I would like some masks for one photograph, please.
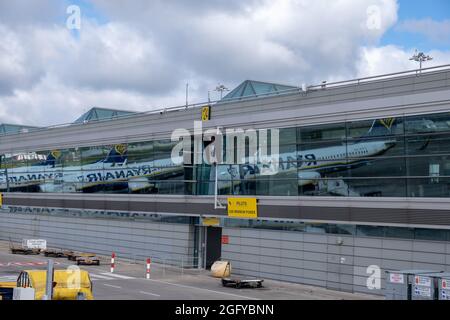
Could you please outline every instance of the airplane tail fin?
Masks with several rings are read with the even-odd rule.
[[[360,138],[376,137],[379,137],[383,136],[392,135],[397,124],[396,117],[391,117],[393,118],[386,118],[378,119],[374,120],[371,127],[365,135]]]
[[[61,154],[62,153],[58,150],[53,150],[47,155],[46,160],[43,161],[33,165],[36,166],[48,166],[55,167],[56,163],[56,161],[60,158]]]
[[[127,160],[127,148],[126,144],[117,144],[110,150],[107,156],[102,162],[106,163],[117,164],[124,164]]]

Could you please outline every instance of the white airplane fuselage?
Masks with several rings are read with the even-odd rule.
[[[116,183],[125,183],[133,191],[148,188],[151,184],[150,179],[158,179],[158,177],[171,176],[183,174],[183,166],[174,164],[170,158],[149,161],[128,163],[115,163],[101,162],[79,166],[56,167],[49,165],[40,165],[7,169],[0,173],[0,189],[4,190],[8,188],[13,189],[38,185],[43,192],[79,192],[86,188]],[[278,158],[278,166],[270,174],[282,175],[290,174],[294,171],[298,171],[299,185],[304,185],[313,183],[322,176],[320,172],[331,170],[336,171],[341,167],[346,167],[384,152],[394,145],[395,141],[371,141],[339,146],[334,146],[280,154]],[[250,165],[243,165],[248,169],[243,178],[239,172],[239,165],[220,165],[218,170],[219,188],[227,188],[232,184],[228,181],[245,178],[255,178],[266,165],[254,164],[256,157],[252,157],[246,160]],[[273,162],[268,167],[274,166]]]

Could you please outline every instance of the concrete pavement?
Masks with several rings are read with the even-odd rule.
[[[114,273],[110,272],[109,257],[101,257],[101,266],[80,266],[80,268],[89,271],[93,285],[94,299],[109,300],[258,300],[271,299],[290,300],[294,299],[309,300],[336,300],[383,299],[378,296],[340,292],[318,287],[267,280],[263,281],[264,287],[255,289],[238,289],[222,287],[220,279],[211,277],[208,271],[195,269],[183,269],[176,267],[152,263],[151,268],[151,279],[145,279],[145,262],[137,263],[116,257],[116,267]],[[0,281],[17,278],[21,270],[30,269],[45,269],[48,258],[43,255],[14,255],[8,252],[8,242],[0,241]],[[56,269],[64,269],[74,264],[65,258],[53,258]]]

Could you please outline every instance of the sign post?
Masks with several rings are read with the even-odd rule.
[[[53,275],[54,265],[53,260],[48,260],[47,266],[46,285],[46,290],[44,298],[44,300],[52,300],[53,292]]]
[[[150,279],[150,273],[151,259],[149,258],[147,258],[146,263],[146,279]]]

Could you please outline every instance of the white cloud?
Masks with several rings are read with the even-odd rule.
[[[13,123],[19,123],[40,126],[47,126],[72,122],[89,109],[94,106],[135,111],[148,111],[163,106],[167,106],[174,105],[174,97],[180,102],[184,97],[169,94],[165,95],[153,95],[151,96],[132,91],[113,89],[115,90],[106,89],[102,90],[71,86],[67,85],[50,75],[47,75],[35,86],[31,89],[21,90],[15,90],[13,95],[7,96],[0,98],[0,122]]]
[[[405,49],[401,47],[392,45],[387,46],[375,47],[361,47],[360,54],[357,67],[358,71],[358,77],[364,77],[410,70],[418,69],[418,63],[408,59],[414,54],[414,50],[410,49]],[[450,64],[450,51],[445,51],[433,50],[428,52],[433,58],[433,60],[424,63],[422,68],[437,66],[446,64]]]
[[[0,45],[0,121],[39,125],[46,125],[72,121],[92,106],[139,110],[184,103],[184,85],[189,80],[191,101],[207,100],[207,92],[221,82],[231,88],[246,79],[298,84],[303,82],[314,83],[409,69],[412,65],[407,59],[413,53],[405,49],[391,46],[379,47],[378,43],[383,34],[397,22],[397,4],[395,0],[330,1],[326,0],[279,0],[227,1],[217,0],[189,2],[183,1],[168,2],[136,0],[125,5],[119,0],[95,0],[94,5],[110,21],[100,25],[82,14],[82,27],[79,34],[73,34],[65,28],[64,21],[54,20],[42,22],[33,12],[18,25],[8,20],[0,20],[0,37],[4,40]],[[448,58],[446,52],[434,52],[436,64]],[[379,26],[369,28],[368,19],[376,15]]]

